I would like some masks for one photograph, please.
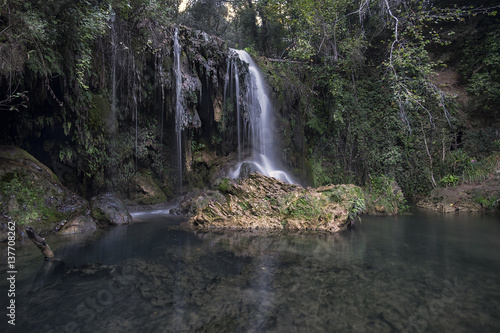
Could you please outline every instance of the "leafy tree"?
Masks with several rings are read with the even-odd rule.
[[[197,29],[202,30],[208,33],[220,36],[224,36],[229,26],[229,23],[227,19],[229,13],[226,1],[222,0],[199,0],[197,1],[189,1],[185,12],[180,19],[180,23],[190,26]]]

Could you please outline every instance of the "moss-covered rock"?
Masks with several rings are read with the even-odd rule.
[[[217,183],[214,190],[204,191],[186,200],[180,205],[181,213],[187,214],[191,225],[197,227],[248,228],[293,229],[309,229],[336,232],[346,229],[364,209],[364,199],[362,190],[358,187],[353,185],[329,185],[314,189],[310,188],[304,188],[299,185],[285,183],[258,173],[253,173],[247,178],[236,180],[224,178]]]
[[[162,190],[154,181],[151,176],[138,174],[132,178],[131,184],[131,188],[130,199],[139,204],[150,205],[165,202],[167,198],[166,194]]]
[[[46,166],[24,150],[11,146],[0,146],[0,208],[2,212],[0,219],[1,223],[15,222],[19,232],[18,236],[23,237],[24,226],[30,225],[40,234],[56,233],[58,225],[63,221],[78,215],[84,215],[88,210],[88,202],[79,196],[66,189]]]

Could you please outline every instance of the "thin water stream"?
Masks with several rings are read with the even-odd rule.
[[[115,228],[95,236],[58,242],[52,237],[56,255],[65,262],[65,268],[46,275],[40,254],[33,244],[20,245],[17,253],[18,275],[16,301],[18,305],[16,330],[27,332],[266,332],[500,332],[500,223],[498,217],[476,214],[442,215],[419,211],[410,216],[390,217],[363,217],[363,223],[344,233],[213,230],[209,232],[186,232],[178,224],[185,218],[157,211],[134,215],[135,224]],[[5,293],[6,281],[2,279],[0,289]],[[6,326],[6,318],[0,322],[0,328]],[[4,253],[0,264],[7,263]]]
[[[178,28],[175,28],[174,37],[174,72],[176,80],[176,98],[175,121],[175,126],[177,150],[177,157],[178,161],[177,165],[178,169],[179,185],[179,193],[182,193],[183,162],[182,143],[182,132],[184,128],[184,108],[182,102],[182,82],[183,84],[181,65],[181,46],[179,42],[179,35]]]

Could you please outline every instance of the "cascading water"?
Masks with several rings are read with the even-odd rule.
[[[225,79],[224,100],[226,102],[228,87],[230,92],[233,92],[233,80],[234,82],[235,99],[236,111],[237,115],[236,117],[237,121],[237,125],[238,161],[241,162],[242,152],[241,116],[240,111],[240,93],[239,73],[238,66],[233,57],[228,61]]]
[[[182,103],[182,75],[180,57],[180,53],[181,49],[179,41],[178,33],[178,29],[175,27],[174,40],[174,72],[176,80],[176,103],[175,126],[176,136],[178,156],[178,164],[179,186],[180,191],[182,194],[182,137],[183,121],[184,111]]]
[[[115,122],[117,110],[117,80],[116,76],[117,68],[117,55],[118,47],[117,34],[115,26],[116,15],[117,14],[113,13],[110,18],[111,34],[111,45],[112,49],[111,56],[111,67],[112,78],[111,76],[112,84],[111,99],[112,127],[111,129],[113,133],[115,129]]]
[[[239,93],[237,93],[236,96],[236,101],[237,121],[238,151],[238,161],[241,162],[241,145],[242,147],[241,138],[241,124],[240,103],[240,97]],[[238,92],[240,91],[239,76],[239,72],[236,64],[233,62],[234,71],[235,79],[235,87],[236,91]]]
[[[135,169],[137,172],[138,166],[138,113],[137,100],[135,95],[133,96],[134,102],[134,110],[135,130]]]
[[[240,155],[241,148],[241,135],[245,135],[248,142],[252,150],[250,159],[244,161],[240,161],[231,175],[234,179],[248,174],[252,172],[257,171],[263,174],[289,183],[293,183],[292,177],[284,171],[279,169],[279,162],[276,158],[273,115],[273,110],[266,90],[264,81],[260,72],[257,66],[251,57],[247,52],[240,50],[234,50],[242,61],[248,64],[249,68],[249,75],[247,76],[246,89],[243,102],[247,108],[247,114],[244,120],[244,133],[240,133],[241,120],[240,119],[239,83],[238,72],[235,65],[235,75],[237,103],[238,139],[238,151]]]

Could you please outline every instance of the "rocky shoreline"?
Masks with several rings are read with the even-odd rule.
[[[472,184],[463,184],[450,187],[442,187],[434,189],[428,196],[419,200],[416,204],[418,207],[445,213],[462,212],[477,212],[500,213],[500,165],[496,172],[483,181]]]
[[[106,228],[113,225],[128,224],[133,220],[126,207],[116,195],[108,193],[97,196],[88,201],[67,189],[48,168],[24,150],[11,146],[0,146],[0,242],[5,240],[7,236],[7,223],[15,222],[18,238],[26,238],[24,227],[30,225],[39,235],[60,234],[66,235],[94,231],[98,228]]]
[[[369,199],[360,187],[352,185],[330,185],[317,188],[305,188],[299,185],[286,183],[255,173],[246,178],[238,179],[219,178],[210,189],[199,190],[170,205],[164,203],[155,205],[164,209],[175,207],[171,213],[187,216],[188,222],[183,226],[192,229],[203,229],[224,228],[235,229],[318,230],[337,232],[349,228],[361,213],[366,213]],[[0,146],[0,207],[2,211],[0,217],[0,243],[7,238],[7,222],[16,221],[18,238],[25,238],[24,226],[30,225],[41,235],[58,234],[67,235],[84,233],[130,223],[133,219],[128,210],[143,210],[154,205],[145,206],[143,201],[123,201],[115,194],[105,193],[87,200],[66,189],[49,169],[24,150],[11,146]],[[498,212],[500,204],[500,171],[484,181],[473,185],[460,185],[455,187],[437,188],[428,196],[418,201],[415,206],[441,212]],[[155,197],[154,191],[145,191],[147,196]]]

